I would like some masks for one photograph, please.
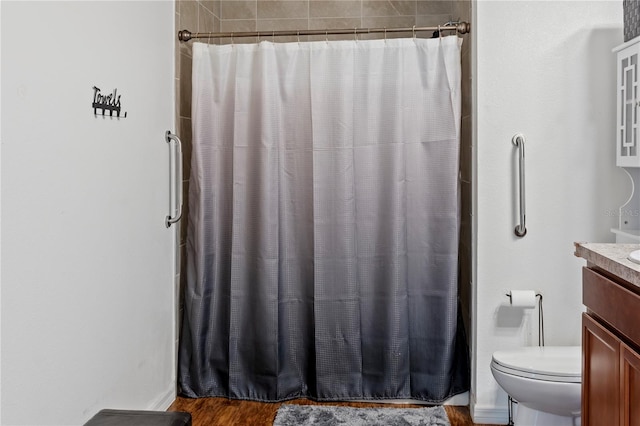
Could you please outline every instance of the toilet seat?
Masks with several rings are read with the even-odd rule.
[[[581,346],[567,346],[565,347],[527,347],[504,351],[498,351],[493,354],[491,367],[504,373],[526,378],[556,382],[581,383]]]

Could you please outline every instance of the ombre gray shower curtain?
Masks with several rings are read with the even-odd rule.
[[[458,164],[460,117],[460,38],[453,36],[436,39],[365,40],[211,46],[200,43],[193,44],[193,146],[189,201],[186,282],[179,360],[180,393],[187,396],[213,396],[270,401],[307,397],[321,400],[413,398],[436,403],[468,389],[468,357],[459,326],[457,306],[458,202]]]

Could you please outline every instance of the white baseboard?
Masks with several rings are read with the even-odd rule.
[[[156,411],[166,411],[173,402],[175,401],[177,394],[175,386],[173,386],[157,398],[154,402],[150,404],[149,410]]]
[[[508,408],[500,408],[493,406],[480,406],[475,404],[470,406],[470,412],[473,422],[479,424],[489,424],[506,425],[508,422]]]

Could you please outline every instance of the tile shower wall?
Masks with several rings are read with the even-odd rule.
[[[436,26],[452,19],[459,19],[470,22],[471,17],[471,0],[445,1],[417,0],[382,1],[376,0],[218,0],[207,1],[178,0],[176,4],[176,29],[187,29],[193,32],[228,32],[369,27],[389,27]],[[472,151],[471,140],[471,39],[473,33],[464,36],[462,52],[462,125],[460,158],[462,199],[460,245],[460,277],[459,281],[462,312],[466,330],[469,330],[471,282]],[[176,39],[176,120],[179,134],[184,144],[185,200],[187,204],[190,167],[191,141],[191,42],[181,43]],[[184,271],[187,208],[181,224],[180,244],[182,264],[180,270]],[[256,38],[235,38],[234,43],[256,43]],[[358,38],[379,38],[383,35],[372,34]],[[210,40],[217,43],[230,43],[230,39]],[[296,38],[279,37],[276,41],[291,41]],[[387,37],[401,37],[409,34],[396,33]],[[332,39],[345,38],[345,36],[328,36]],[[314,38],[300,37],[305,40]]]
[[[460,239],[459,254],[459,295],[462,308],[461,312],[468,338],[469,347],[471,347],[470,318],[471,309],[472,269],[472,218],[473,214],[472,205],[473,172],[472,139],[472,82],[473,78],[471,64],[472,53],[471,48],[474,31],[473,26],[470,33],[465,35],[461,53],[462,77],[461,87],[462,93],[462,114],[460,146],[461,209]],[[452,18],[468,22],[472,21],[472,0],[459,0],[452,3]]]

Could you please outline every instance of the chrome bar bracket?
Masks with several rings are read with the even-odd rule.
[[[183,160],[182,149],[182,144],[178,136],[174,134],[170,131],[166,131],[165,136],[165,141],[169,144],[174,140],[176,143],[176,156],[171,156],[172,160],[170,167],[171,167],[170,178],[170,202],[172,211],[171,214],[175,212],[175,216],[167,215],[165,220],[165,224],[168,229],[173,224],[178,222],[182,216],[183,200],[182,189],[183,171],[182,164]]]
[[[520,223],[515,228],[514,232],[516,236],[521,238],[525,236],[527,232],[526,225],[525,187],[525,135],[518,133],[512,137],[512,144],[517,148],[519,148],[519,209]]]

